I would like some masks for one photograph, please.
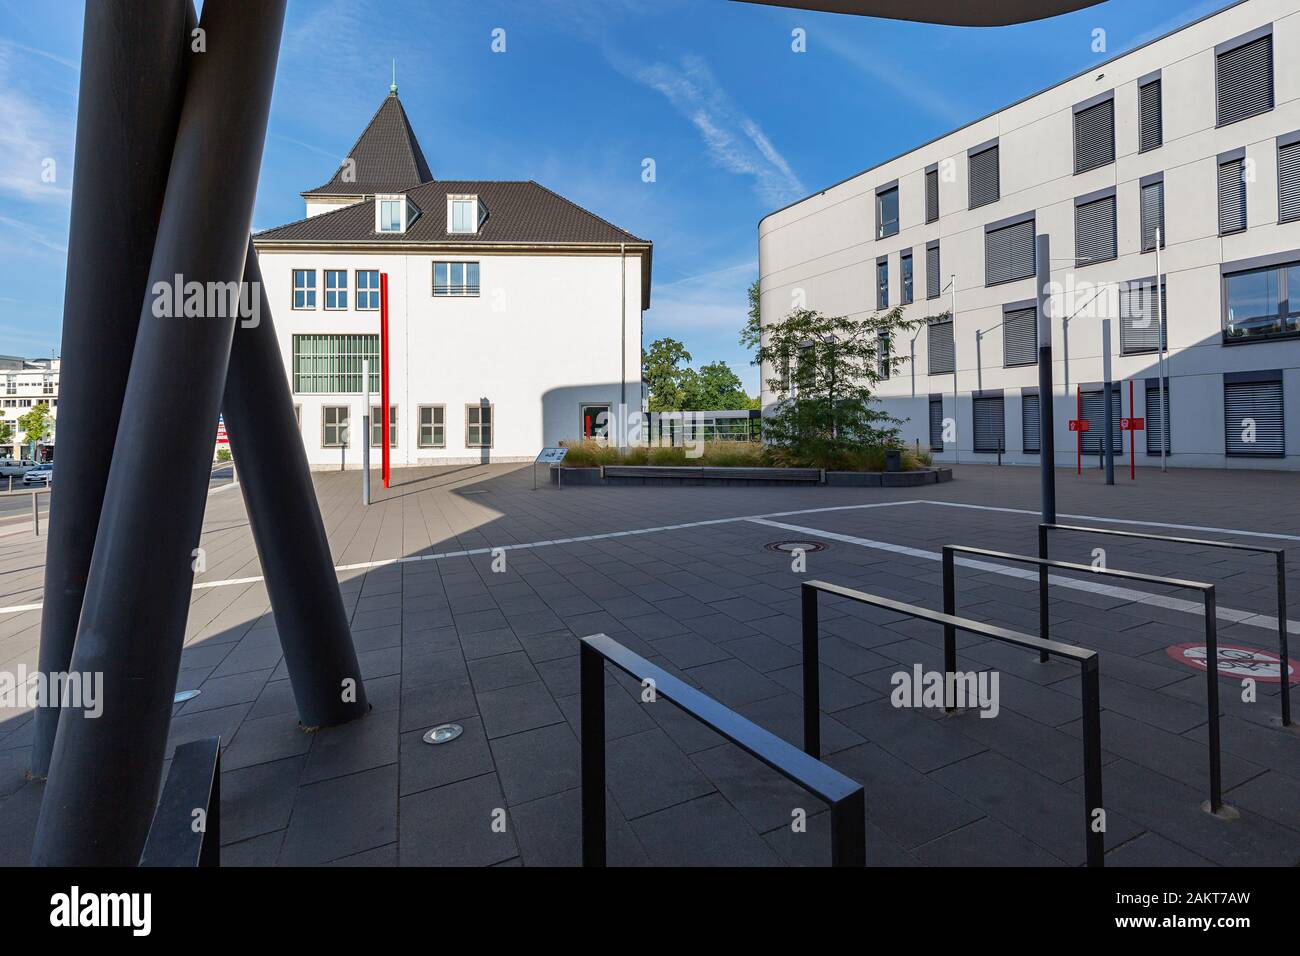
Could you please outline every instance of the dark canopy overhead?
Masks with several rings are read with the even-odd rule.
[[[817,11],[963,26],[1000,26],[1042,19],[1095,5],[1101,0],[739,0],[739,2],[759,3]]]

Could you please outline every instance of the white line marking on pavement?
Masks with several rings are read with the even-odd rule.
[[[1198,615],[1203,615],[1202,605],[1198,602],[1088,581],[1049,575],[1049,582],[1064,587],[1104,595],[1131,602],[1157,606]],[[749,518],[744,520],[806,535],[828,539],[926,560],[942,561],[940,553],[823,530],[760,518]],[[1037,572],[957,556],[956,563],[962,566],[1024,580],[1037,581]],[[1267,618],[1256,613],[1225,607],[1216,607],[1216,619],[1276,630],[1277,624],[1276,618]],[[1300,622],[1288,620],[1288,633],[1300,633]]]

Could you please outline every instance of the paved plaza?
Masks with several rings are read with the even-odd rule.
[[[360,506],[358,472],[314,475],[373,713],[353,724],[309,734],[300,727],[239,489],[213,486],[203,529],[206,569],[196,577],[178,688],[203,692],[175,709],[169,745],[221,735],[223,865],[575,865],[580,857],[578,637],[603,632],[788,741],[801,740],[800,581],[816,578],[940,610],[940,548],[947,543],[1035,553],[1039,472],[1030,468],[957,466],[953,483],[912,489],[710,487],[533,487],[527,464],[401,470],[369,509]],[[822,738],[826,761],[866,787],[868,865],[1080,865],[1083,861],[1080,693],[1076,668],[1013,647],[959,636],[960,666],[998,672],[1001,704],[996,718],[891,706],[892,674],[943,668],[940,627],[824,597],[821,614]],[[1221,679],[1224,798],[1240,816],[1225,821],[1201,811],[1207,792],[1205,676],[1166,651],[1204,638],[1203,618],[1163,599],[1172,592],[1141,584],[1116,592],[1076,574],[1052,590],[1053,637],[1100,651],[1107,865],[1295,865],[1300,862],[1300,734],[1277,728],[1279,684],[1260,683],[1258,701],[1243,702],[1239,678]],[[606,685],[610,863],[626,865],[823,865],[829,862],[829,818],[822,804],[665,702],[642,703],[639,686],[608,669]],[[1295,475],[1268,472],[1146,471],[1106,488],[1095,470],[1058,473],[1060,519],[1146,531],[1291,547],[1300,543]],[[1056,541],[1053,556],[1090,563],[1101,546],[1108,566],[1217,583],[1221,642],[1276,652],[1274,580],[1270,557],[1074,535]],[[44,546],[21,521],[0,524],[0,671],[37,667]],[[26,779],[32,714],[0,710],[0,865],[26,864],[43,785]],[[1037,634],[1037,588],[1022,574],[959,567],[958,613]],[[802,575],[769,543],[817,541]],[[461,738],[439,747],[422,743],[424,730],[450,720],[465,727]],[[1300,618],[1300,555],[1291,562],[1290,619]],[[493,571],[493,548],[504,548],[504,570]],[[807,812],[806,833],[791,827],[799,809]]]

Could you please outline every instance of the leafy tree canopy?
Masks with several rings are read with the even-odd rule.
[[[48,438],[51,430],[51,421],[49,415],[49,404],[41,403],[35,406],[28,412],[19,417],[17,421],[19,429],[25,433],[25,441],[40,441]]]

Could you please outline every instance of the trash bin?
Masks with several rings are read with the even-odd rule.
[[[885,464],[885,468],[887,472],[897,472],[901,471],[901,450],[896,448],[886,449]]]

